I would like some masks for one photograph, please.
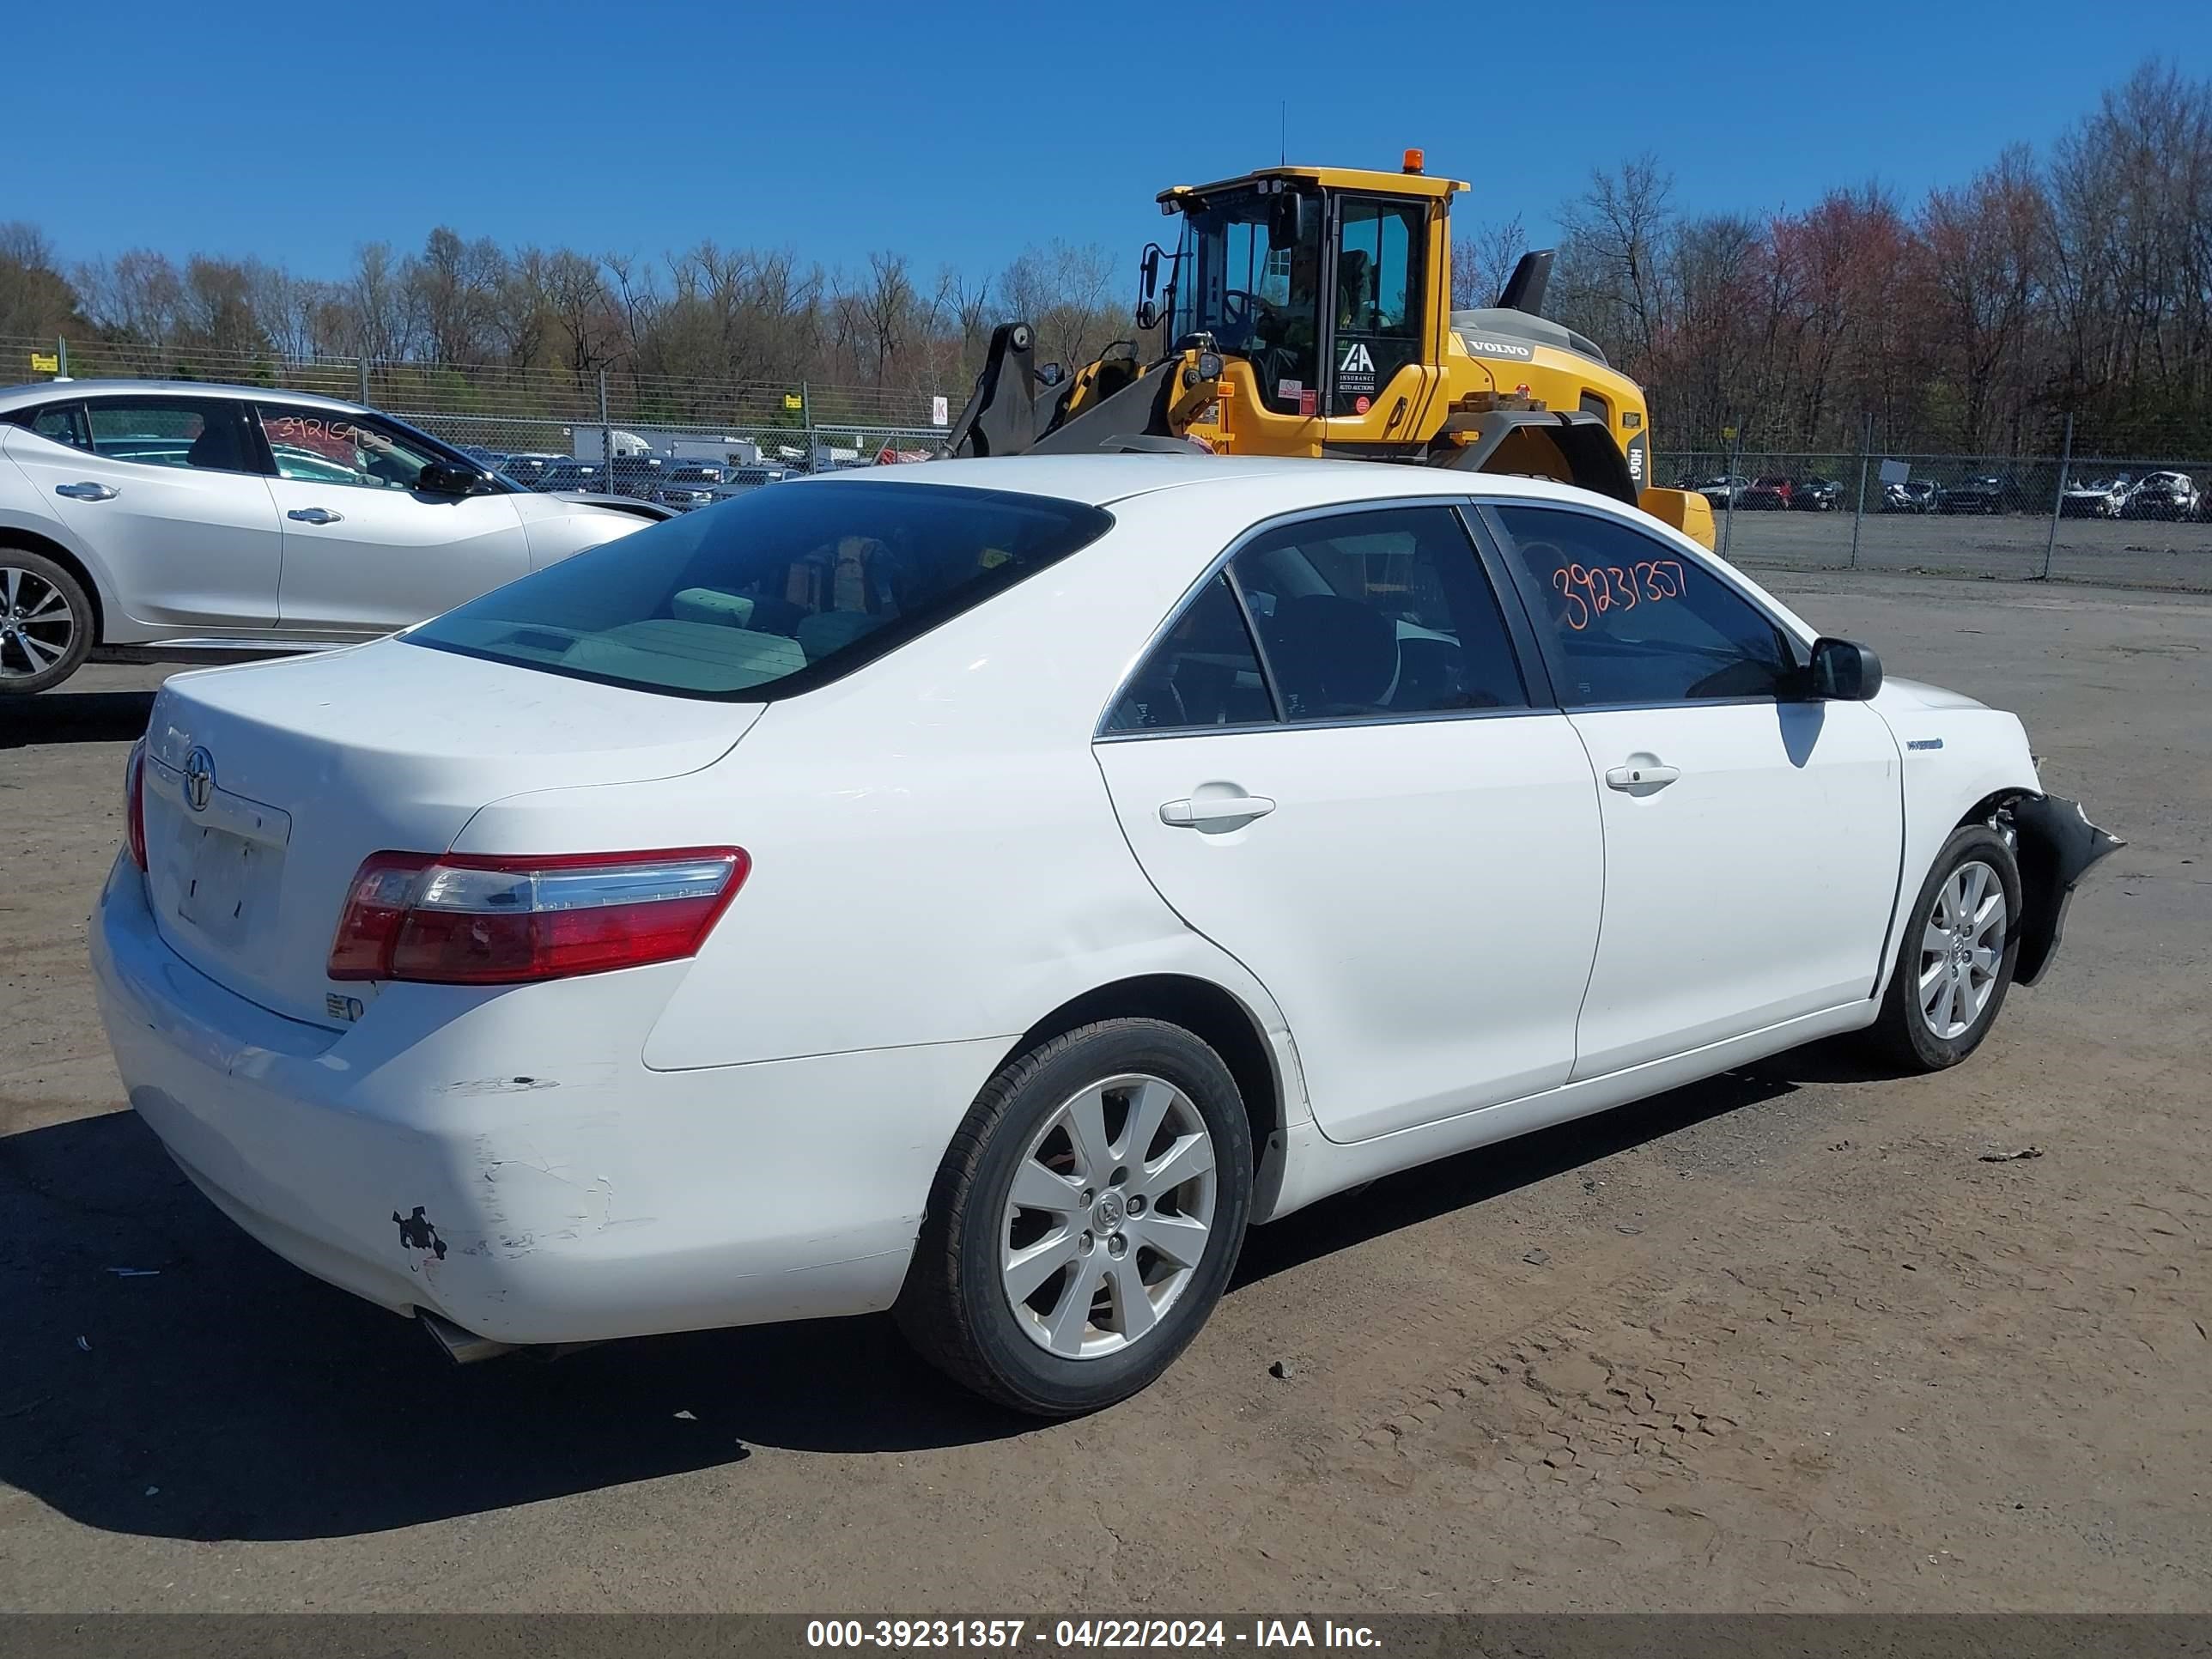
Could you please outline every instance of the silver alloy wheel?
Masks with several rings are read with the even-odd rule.
[[[1954,870],[1939,890],[1930,915],[1924,925],[1917,989],[1921,1017],[1935,1036],[1948,1042],[1965,1034],[1985,1010],[1996,988],[2005,949],[2007,912],[2003,884],[1996,870],[1984,861],[1969,860]]]
[[[1199,1109],[1183,1091],[1158,1077],[1127,1073],[1091,1085],[1060,1105],[1033,1134],[1017,1169],[1001,1226],[1002,1283],[1017,1322],[1037,1345],[1064,1359],[1094,1359],[1124,1349],[1152,1331],[1183,1293],[1203,1258],[1214,1217],[1218,1186],[1213,1142]]]
[[[64,592],[36,572],[0,564],[0,679],[23,679],[36,677],[65,659],[75,642],[78,622]]]

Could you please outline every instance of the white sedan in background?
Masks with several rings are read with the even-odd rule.
[[[94,649],[178,660],[324,648],[390,633],[546,565],[669,516],[651,503],[541,496],[407,425],[352,404],[270,388],[126,381],[59,381],[0,390],[0,696],[41,692],[65,681]]]
[[[1635,511],[1549,483],[1376,465],[1139,455],[951,462],[796,482],[687,516],[519,581],[395,638],[324,656],[170,678],[129,777],[131,842],[102,892],[91,949],[107,1028],[132,1103],[216,1206],[306,1270],[427,1324],[457,1354],[890,1308],[920,1350],[963,1383],[1026,1412],[1073,1413],[1141,1389],[1196,1334],[1229,1279],[1246,1227],[1403,1168],[1626,1103],[1819,1037],[1864,1029],[1905,1067],[1948,1066],[1984,1039],[2011,985],[2044,974],[2074,882],[2114,843],[2042,787],[2015,717],[1882,672],[1869,650],[1816,633],[1729,567]]]

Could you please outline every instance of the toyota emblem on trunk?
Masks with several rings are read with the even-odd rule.
[[[204,747],[194,746],[187,756],[183,773],[183,794],[186,805],[195,812],[204,811],[209,804],[214,785],[214,772],[211,755]]]

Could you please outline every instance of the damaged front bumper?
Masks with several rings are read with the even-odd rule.
[[[2014,974],[2016,982],[2033,987],[2044,977],[2061,940],[2065,917],[2078,884],[2099,863],[2126,842],[2090,822],[2079,801],[2057,796],[2039,795],[2018,798],[2005,808],[2017,836],[2016,854],[2021,884],[2024,912]]]

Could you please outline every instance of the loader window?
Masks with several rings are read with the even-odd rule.
[[[1361,416],[1399,369],[1421,356],[1425,314],[1424,258],[1426,240],[1426,211],[1421,204],[1346,198],[1340,208],[1334,346],[1328,413]]]
[[[1172,325],[1175,339],[1201,331],[1211,334],[1220,350],[1250,362],[1264,403],[1279,414],[1318,413],[1321,253],[1319,201],[1304,216],[1286,212],[1287,194],[1246,190],[1206,199],[1187,210],[1180,271],[1188,272],[1187,294],[1179,287]],[[1304,234],[1291,228],[1302,216]]]

